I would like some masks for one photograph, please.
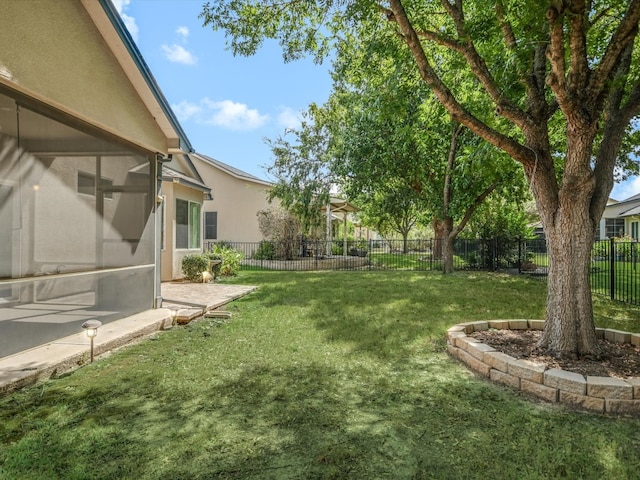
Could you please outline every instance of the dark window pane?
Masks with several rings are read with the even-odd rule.
[[[188,202],[184,200],[176,199],[176,248],[189,248],[189,211]]]
[[[93,175],[82,172],[78,172],[77,179],[78,183],[77,188],[78,193],[95,196],[95,178]]]
[[[205,238],[208,240],[217,240],[217,212],[205,212]]]

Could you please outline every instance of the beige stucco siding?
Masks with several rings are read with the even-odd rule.
[[[258,225],[257,212],[268,208],[267,195],[267,190],[265,186],[233,177],[220,171],[218,181],[214,182],[213,187],[215,194],[214,200],[205,202],[205,211],[218,211],[218,223],[217,234],[218,240],[223,240],[235,242],[258,242],[263,238]]]
[[[0,31],[0,82],[18,89],[25,93],[152,151],[167,151],[167,139],[127,78],[119,63],[96,28],[80,0],[41,0],[13,1],[2,2],[2,27]]]
[[[161,281],[169,281],[182,278],[182,260],[186,255],[201,253],[203,248],[195,249],[175,249],[176,233],[176,199],[186,200],[192,202],[202,204],[203,198],[203,192],[175,183],[163,182],[162,189],[162,194],[164,198],[165,218],[165,241],[164,248],[161,252]]]
[[[266,182],[256,181],[235,176],[195,156],[192,156],[194,163],[204,182],[212,190],[213,200],[204,201],[203,212],[217,212],[217,241],[242,242],[258,242],[264,239],[258,227],[257,212],[271,207],[267,199],[270,186]]]

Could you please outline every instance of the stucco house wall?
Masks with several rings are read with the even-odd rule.
[[[257,211],[269,209],[278,203],[269,204],[267,197],[272,183],[256,177],[205,155],[197,153],[190,155],[205,184],[212,188],[212,200],[205,201],[203,206],[204,212],[217,212],[217,233],[216,238],[204,238],[205,242],[214,241],[243,242],[260,242],[263,238],[258,225]]]
[[[598,239],[603,240],[613,236],[620,237],[624,235],[631,237],[635,240],[640,240],[640,194],[637,194],[621,201],[610,199],[609,200],[600,222]]]
[[[172,170],[164,168],[163,173],[162,196],[163,200],[162,209],[162,216],[161,275],[161,281],[168,281],[183,279],[182,261],[185,256],[195,254],[202,253],[203,249],[202,218],[202,206],[205,199],[210,197],[210,188],[202,183],[192,179],[188,179]],[[178,199],[200,205],[200,213],[198,221],[199,233],[199,239],[198,246],[194,248],[180,248],[176,242],[176,203]]]
[[[160,306],[160,256],[158,211],[159,175],[162,161],[174,154],[191,151],[190,145],[110,0],[31,0],[2,2],[0,46],[0,357],[78,332],[83,321],[98,318],[104,323]]]

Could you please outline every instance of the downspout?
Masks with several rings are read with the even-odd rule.
[[[153,177],[155,181],[154,191],[155,195],[154,208],[155,223],[154,248],[154,299],[153,308],[161,308],[163,300],[161,289],[161,250],[162,228],[162,220],[161,216],[163,211],[162,204],[163,200],[162,193],[162,166],[164,162],[172,161],[171,155],[166,157],[161,154],[156,154],[152,163],[154,171]]]

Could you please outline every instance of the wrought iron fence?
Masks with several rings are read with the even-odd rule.
[[[254,243],[232,242],[220,242],[241,252],[243,256],[242,269],[310,270],[323,269],[396,270],[442,270],[442,253],[445,242],[437,239],[411,240],[330,241],[312,241],[301,239],[296,239],[288,242],[274,242],[266,241]],[[457,239],[453,246],[454,269],[463,270],[473,269],[494,270],[509,268],[517,269],[519,264],[518,250],[519,240],[500,239],[482,240]],[[211,249],[217,242],[210,242],[205,245],[205,249]]]
[[[592,252],[591,284],[593,292],[609,296],[612,299],[640,306],[640,291],[639,246],[637,241],[618,241],[614,239],[600,241],[595,243]]]
[[[590,276],[592,293],[608,296],[612,299],[635,305],[640,305],[640,247],[637,241],[622,241],[613,238],[595,242],[592,249],[591,260],[591,271]],[[521,240],[520,245],[520,272],[535,275],[547,275],[549,264],[545,239],[536,239],[534,240]]]
[[[436,239],[415,240],[335,241],[310,241],[303,238],[297,238],[287,242],[208,242],[204,248],[210,251],[216,243],[230,246],[242,253],[242,270],[401,270],[437,271],[442,269],[442,257],[443,241]],[[525,240],[521,239],[496,238],[488,240],[456,239],[453,246],[455,270],[507,270],[524,274],[543,277],[547,275],[549,264],[545,239]],[[594,243],[592,252],[591,285],[593,293],[608,296],[612,299],[640,306],[640,247],[637,241],[620,241],[609,239]]]

